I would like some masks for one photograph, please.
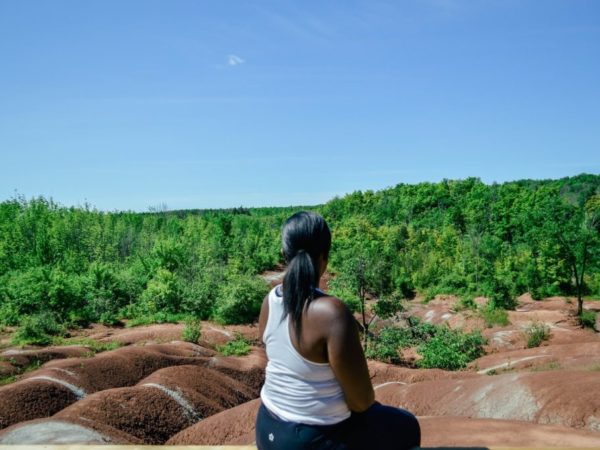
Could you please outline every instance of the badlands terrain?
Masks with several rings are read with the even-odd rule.
[[[180,341],[183,324],[167,324],[128,328],[111,328],[98,325],[77,332],[82,336],[103,343],[118,342],[119,348],[94,354],[88,345],[75,345],[40,348],[18,348],[10,346],[10,328],[0,335],[0,376],[16,375],[16,380],[0,388],[0,444],[104,443],[123,444],[250,444],[254,442],[254,423],[266,360],[258,338],[257,325],[223,327],[203,321],[201,338],[197,344]],[[577,302],[563,297],[535,301],[525,295],[519,298],[519,307],[509,313],[510,325],[486,328],[478,313],[470,310],[456,312],[456,297],[439,296],[426,304],[418,298],[408,303],[408,313],[434,324],[447,323],[451,328],[480,329],[487,340],[486,354],[473,362],[465,370],[452,372],[435,369],[420,369],[369,361],[377,401],[406,408],[418,416],[422,429],[422,446],[559,446],[600,447],[600,334],[580,327],[574,316]],[[241,357],[220,357],[215,348],[241,334],[254,344],[251,354]],[[527,349],[524,331],[533,323],[544,323],[550,328],[550,337],[538,347]],[[600,312],[600,301],[587,301],[584,308]],[[475,299],[482,305],[486,299]]]

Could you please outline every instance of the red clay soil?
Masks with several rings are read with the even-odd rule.
[[[490,446],[515,447],[556,447],[560,446],[569,447],[596,448],[600,447],[600,433],[580,430],[558,426],[542,425],[516,421],[487,419],[474,419],[462,417],[419,417],[422,437],[422,447],[483,447]]]
[[[68,421],[51,418],[49,419],[38,419],[20,423],[0,431],[0,445],[18,444],[23,445],[58,444],[113,444],[117,445],[136,444],[143,444],[143,441],[104,424],[82,420]]]
[[[586,342],[571,344],[560,344],[544,345],[540,347],[494,353],[482,357],[472,362],[468,367],[481,373],[488,373],[493,371],[497,373],[509,370],[539,370],[576,369],[591,370],[600,369],[600,338],[593,342]]]
[[[600,378],[595,371],[550,371],[534,373],[515,373],[493,376],[483,376],[462,380],[447,380],[427,381],[410,385],[389,384],[376,390],[376,398],[383,403],[405,408],[417,415],[452,416],[517,420],[543,424],[553,424],[594,431],[600,431]]]
[[[14,375],[19,373],[19,368],[15,366],[13,366],[10,362],[6,361],[0,361],[0,376],[9,376]]]
[[[14,424],[36,418],[49,417],[79,399],[70,389],[62,385],[52,382],[44,380],[29,380],[25,381],[21,381],[0,388],[0,430]]]
[[[169,439],[166,443],[168,445],[235,445],[252,444],[254,441],[254,431],[257,412],[260,405],[260,399],[256,399],[233,408],[229,409],[208,418],[192,426],[185,429]]]

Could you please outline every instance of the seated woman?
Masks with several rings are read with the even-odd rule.
[[[331,245],[331,234],[326,222],[320,215],[310,212],[298,212],[285,221],[282,233],[283,254],[288,265],[282,285],[275,287],[264,300],[259,318],[259,332],[265,344],[268,361],[265,383],[261,391],[262,404],[258,413],[256,427],[256,441],[259,449],[408,449],[420,445],[420,428],[416,419],[410,412],[376,403],[366,361],[360,342],[357,323],[344,302],[317,289],[319,281],[326,269]]]

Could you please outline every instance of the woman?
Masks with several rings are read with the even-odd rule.
[[[282,233],[283,254],[288,265],[282,285],[275,287],[264,300],[259,318],[259,332],[265,344],[268,361],[265,383],[261,391],[262,405],[259,410],[256,426],[256,441],[259,449],[406,449],[420,445],[420,430],[416,418],[409,412],[382,405],[374,401],[374,394],[355,319],[342,301],[326,294],[318,289],[319,281],[326,269],[331,245],[331,233],[325,221],[320,215],[310,212],[298,212],[285,221]]]

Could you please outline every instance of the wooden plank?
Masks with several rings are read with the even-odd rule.
[[[252,445],[242,445],[236,446],[232,445],[218,446],[188,445],[99,445],[75,444],[43,445],[0,445],[0,450],[25,450],[29,449],[40,450],[159,450],[257,450],[257,447]],[[554,447],[494,447],[476,446],[464,447],[467,450],[600,450],[600,445],[596,447],[587,448],[583,447],[564,447],[560,446]],[[448,449],[459,450],[463,447],[421,447],[421,450],[435,450]]]

